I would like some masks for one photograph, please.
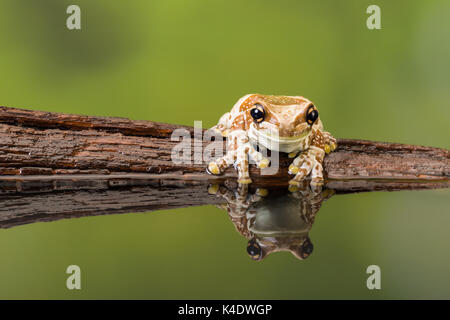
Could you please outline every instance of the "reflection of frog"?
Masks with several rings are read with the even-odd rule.
[[[247,252],[251,258],[258,261],[264,259],[268,254],[278,251],[288,251],[301,260],[305,259],[312,253],[313,247],[308,234],[314,222],[315,216],[324,200],[328,199],[333,193],[331,189],[322,192],[319,188],[312,192],[305,181],[297,192],[289,193],[276,193],[267,197],[267,191],[263,189],[257,189],[254,194],[248,194],[246,185],[242,185],[239,189],[233,192],[225,187],[216,185],[210,188],[210,193],[214,193],[227,201],[227,205],[222,206],[228,213],[237,231],[249,240],[247,246]]]
[[[251,183],[248,167],[248,156],[250,156],[261,169],[269,166],[269,160],[256,150],[254,146],[259,145],[273,151],[289,153],[289,157],[295,158],[289,168],[289,173],[296,175],[289,183],[296,186],[309,175],[311,175],[311,185],[323,185],[323,171],[322,164],[324,156],[336,148],[336,141],[329,132],[324,131],[317,109],[312,102],[301,96],[271,96],[256,94],[251,94],[243,97],[235,104],[231,111],[223,115],[214,129],[219,130],[223,136],[227,136],[227,153],[222,157],[209,163],[208,171],[213,174],[219,174],[229,166],[234,164],[238,171],[238,182],[242,184]]]

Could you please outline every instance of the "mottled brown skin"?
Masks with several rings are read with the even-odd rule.
[[[303,260],[309,257],[313,250],[313,246],[309,237],[309,231],[313,224],[316,215],[321,206],[322,202],[330,198],[335,193],[331,190],[311,189],[305,180],[298,190],[288,195],[278,194],[267,197],[267,190],[261,189],[257,189],[255,193],[249,194],[245,185],[240,185],[239,189],[231,190],[223,186],[216,186],[210,187],[210,193],[215,194],[219,197],[226,200],[226,205],[218,206],[222,209],[226,210],[237,231],[244,237],[248,239],[247,247],[247,251],[250,257],[256,261],[261,261],[271,253],[281,251],[289,251],[298,259]],[[284,210],[278,204],[285,202],[284,199],[291,203],[295,204],[298,214],[293,213],[300,219],[299,223],[303,226],[303,231],[293,233],[291,232],[277,232],[274,234],[265,234],[255,230],[255,223],[257,216],[267,210],[267,206],[271,201],[275,201],[274,206],[272,203],[272,208],[276,208],[277,212],[273,212],[274,216],[282,213],[278,210]],[[276,218],[274,222],[276,225]]]
[[[283,107],[290,105],[298,105],[304,108],[311,103],[310,101],[301,97],[272,96],[260,95],[256,94],[251,96],[242,103],[239,107],[239,111],[240,115],[232,122],[231,129],[234,130],[239,129],[248,130],[254,121],[250,115],[250,110],[258,103],[266,107],[266,117],[264,121],[274,125],[278,128],[280,136],[290,137],[303,132],[305,127],[301,127],[301,130],[296,130],[297,126],[305,122],[305,113],[294,115],[295,110],[290,111]],[[291,117],[295,115],[297,117],[292,121]]]
[[[325,155],[336,148],[336,141],[329,132],[324,131],[317,109],[311,101],[301,96],[276,96],[256,94],[252,94],[243,97],[236,103],[230,112],[222,116],[217,126],[213,128],[221,132],[227,139],[228,150],[225,156],[214,161],[208,165],[209,172],[213,174],[219,174],[233,163],[239,172],[238,182],[243,184],[252,183],[248,172],[249,156],[261,168],[266,168],[270,162],[265,158],[253,146],[258,145],[271,150],[289,153],[290,157],[295,158],[288,171],[296,176],[290,182],[291,186],[298,187],[301,181],[310,176],[312,184],[319,185],[323,184],[322,162]]]

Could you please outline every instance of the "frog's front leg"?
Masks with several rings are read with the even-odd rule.
[[[250,206],[255,203],[260,201],[269,194],[267,189],[259,188],[253,193],[249,193],[248,184],[240,184],[237,188],[232,191],[227,188],[223,185],[214,184],[209,186],[208,191],[209,194],[218,196],[226,201],[230,210],[228,210],[231,216],[240,216],[244,215]]]
[[[263,157],[263,155],[259,152],[250,144],[248,136],[244,130],[236,130],[228,134],[227,139],[227,153],[222,157],[213,161],[208,164],[208,171],[213,174],[220,174],[228,167],[233,164],[238,171],[238,183],[243,184],[248,184],[252,182],[249,175],[249,156],[253,159],[259,168],[266,168],[269,164],[269,160]]]
[[[299,186],[302,181],[309,175],[311,175],[311,185],[322,185],[324,180],[323,177],[323,169],[322,165],[323,159],[325,155],[325,151],[318,147],[310,146],[306,151],[302,152],[299,156],[295,158],[293,162],[289,167],[289,174],[295,174],[295,177],[289,181],[290,186],[291,185]]]
[[[336,140],[327,132],[322,132],[318,130],[314,131],[310,146],[297,157],[294,160],[289,169],[289,174],[295,174],[295,177],[289,181],[289,185],[299,186],[302,180],[304,180],[309,174],[311,177],[311,185],[315,186],[319,186],[324,183],[322,163],[326,153],[333,151],[336,147]]]

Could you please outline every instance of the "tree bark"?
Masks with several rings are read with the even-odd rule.
[[[162,208],[217,203],[218,199],[208,196],[206,184],[234,181],[236,171],[230,167],[222,176],[212,176],[205,172],[206,163],[177,164],[172,161],[171,152],[180,141],[171,139],[172,132],[176,129],[186,130],[192,138],[192,145],[203,150],[210,142],[202,140],[203,131],[197,132],[191,127],[107,117],[94,117],[33,111],[0,106],[0,200],[3,205],[0,211],[0,227],[56,218],[123,212],[147,211]],[[445,188],[449,187],[450,163],[450,151],[444,149],[400,144],[347,139],[338,139],[338,149],[325,158],[324,169],[327,187],[342,193],[366,191]],[[260,170],[252,166],[250,171],[254,187],[261,186],[272,188],[286,187],[290,177],[286,171],[291,160],[280,154],[280,170],[274,175],[261,175]],[[190,157],[194,160],[194,149]],[[214,141],[216,145],[224,141]]]

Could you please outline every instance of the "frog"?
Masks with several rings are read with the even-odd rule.
[[[247,184],[242,184],[237,187],[228,187],[224,185],[210,185],[208,193],[217,196],[227,202],[217,206],[226,211],[237,232],[247,239],[246,252],[253,261],[261,261],[274,252],[287,251],[300,260],[305,260],[312,254],[314,246],[309,236],[309,232],[313,226],[315,218],[323,202],[329,199],[335,194],[334,190],[318,188],[311,189],[308,182],[304,180],[295,192],[286,192],[282,189],[275,189],[271,190],[258,188],[253,192],[249,192]]]
[[[288,169],[288,173],[294,177],[289,180],[289,187],[296,188],[306,179],[310,179],[311,186],[320,186],[324,184],[323,167],[324,156],[337,148],[337,141],[329,132],[325,131],[316,106],[313,102],[302,96],[265,95],[261,94],[247,94],[239,99],[234,105],[230,111],[222,115],[217,125],[211,128],[226,138],[227,148],[225,155],[208,163],[207,172],[214,175],[221,175],[228,166],[234,165],[238,173],[238,184],[248,184],[252,183],[249,172],[249,159],[253,160],[256,165],[261,169],[267,168],[271,163],[258,149],[262,147],[272,151],[287,153],[289,158],[293,159]]]

